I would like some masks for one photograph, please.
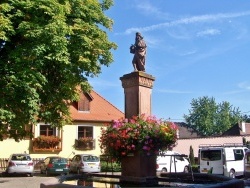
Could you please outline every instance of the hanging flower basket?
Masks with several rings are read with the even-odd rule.
[[[124,157],[132,155],[139,153],[146,156],[152,156],[163,155],[163,151],[171,150],[175,146],[177,138],[176,131],[177,133],[177,127],[174,123],[167,121],[162,120],[157,118],[153,116],[145,116],[144,114],[139,116],[135,116],[130,119],[122,119],[113,121],[111,125],[109,125],[101,130],[100,145],[103,154],[108,155],[118,162],[121,162]]]

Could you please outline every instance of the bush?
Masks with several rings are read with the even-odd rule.
[[[120,163],[115,162],[101,161],[101,171],[104,172],[121,172],[121,167]]]
[[[195,173],[199,173],[199,165],[192,165],[192,171]]]

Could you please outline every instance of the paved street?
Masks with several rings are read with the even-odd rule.
[[[8,177],[0,176],[0,188],[40,188],[40,184],[42,183],[49,182],[57,182],[57,177],[50,177],[42,176],[38,174],[35,174],[33,177],[21,176]]]

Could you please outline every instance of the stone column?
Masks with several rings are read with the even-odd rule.
[[[129,119],[133,116],[135,116],[143,114],[147,115],[151,115],[151,107],[152,101],[151,97],[154,77],[144,72],[138,71],[139,72],[134,72],[127,74],[120,78],[122,85],[124,89],[125,97],[125,118]],[[121,175],[120,182],[131,182],[135,184],[153,184],[153,185],[157,184],[156,179],[156,156],[148,156],[144,155],[139,152],[135,152],[133,155],[129,156],[123,157],[121,163]]]
[[[135,115],[136,116],[142,114],[151,115],[151,107],[152,101],[151,96],[152,92],[153,82],[155,79],[153,76],[148,74],[144,72],[139,71],[137,72],[133,72],[129,74],[123,75],[124,76],[119,79],[122,81],[122,85],[124,89],[125,99],[125,118],[130,118]]]

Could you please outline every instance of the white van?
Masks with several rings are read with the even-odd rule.
[[[216,145],[200,145],[199,148],[200,173],[205,173],[218,174],[234,178],[237,176],[242,176],[244,173],[244,157],[245,153],[248,149],[247,147],[241,144],[229,143],[230,144]]]
[[[184,155],[181,155],[180,153],[172,151],[168,151],[163,154],[165,155],[159,156],[157,158],[157,162],[156,160],[157,165],[156,170],[158,172],[189,172],[190,164],[186,157],[188,156]]]

